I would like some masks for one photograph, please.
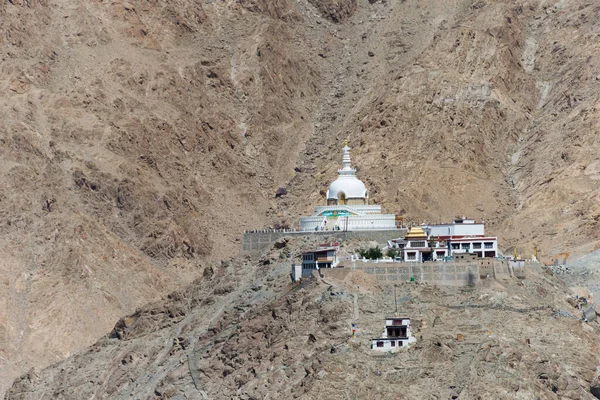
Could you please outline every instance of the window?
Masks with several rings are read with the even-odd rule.
[[[403,346],[403,342],[402,341],[398,341],[398,346],[401,347]]]
[[[407,259],[410,260],[416,260],[416,253],[414,252],[408,252],[407,255]]]
[[[486,242],[484,243],[485,249],[491,249],[495,246],[493,246],[493,242]]]
[[[470,243],[462,243],[461,247],[463,248],[461,249],[469,249],[470,247]]]
[[[452,243],[452,249],[456,250],[459,249],[459,244],[457,243]]]
[[[380,348],[384,347],[384,342],[382,341],[377,341],[376,345],[379,349]]]
[[[422,248],[426,247],[426,245],[425,241],[411,241],[411,246],[409,247],[418,248]]]
[[[481,249],[481,243],[473,243],[473,248],[476,249]]]
[[[391,347],[395,347],[396,346],[396,342],[395,341],[391,341]]]

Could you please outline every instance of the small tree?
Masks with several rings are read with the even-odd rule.
[[[390,258],[394,259],[398,256],[400,255],[400,249],[392,248],[390,249],[388,249],[387,254]]]
[[[382,250],[378,247],[376,246],[371,248],[365,249],[359,249],[358,252],[361,257],[368,259],[381,259],[383,255]]]

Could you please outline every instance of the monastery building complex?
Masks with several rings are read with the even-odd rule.
[[[300,231],[306,232],[321,231],[377,231],[396,230],[402,227],[394,214],[382,214],[381,206],[369,204],[369,192],[364,183],[357,178],[355,169],[351,167],[350,149],[346,143],[343,149],[342,169],[338,169],[338,178],[329,185],[326,195],[326,205],[316,207],[313,216],[300,217]],[[485,235],[484,223],[463,217],[452,220],[452,223],[415,226],[411,227],[407,235],[391,241],[390,246],[401,250],[400,261],[413,262],[440,261],[463,254],[469,254],[479,258],[494,258],[498,256],[497,238]]]

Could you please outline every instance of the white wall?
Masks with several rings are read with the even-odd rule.
[[[391,214],[383,214],[379,215],[355,216],[348,217],[348,230],[367,230],[396,229],[395,215]],[[343,227],[345,223],[344,218],[340,218],[339,226]]]
[[[292,280],[293,282],[297,282],[302,276],[302,265],[298,264],[292,264]]]
[[[396,229],[395,215],[391,214],[375,214],[371,215],[349,216],[347,220],[347,230],[375,230]],[[320,216],[313,216],[311,217],[300,217],[300,230],[305,231],[315,231],[315,227],[322,227],[324,217]],[[337,224],[343,232],[346,227],[346,217],[340,217],[336,218],[329,218],[326,227],[330,232]]]
[[[313,216],[318,216],[322,213],[328,211],[345,210],[353,214],[358,215],[377,214],[381,214],[381,206],[377,205],[334,205],[330,206],[319,206],[315,207]]]
[[[474,238],[473,240],[467,241],[459,241],[451,242],[451,250],[452,254],[481,252],[484,257],[486,251],[494,251],[498,255],[497,239],[485,238]],[[460,248],[456,249],[452,248],[452,243],[459,244]],[[485,243],[492,243],[492,248],[485,248]],[[474,248],[474,243],[480,243],[482,247],[478,248]],[[469,244],[469,250],[463,248],[463,244]]]
[[[478,223],[473,224],[452,224],[430,225],[423,226],[422,228],[427,231],[430,235],[435,236],[467,236],[484,235],[484,224]]]
[[[481,235],[484,235],[484,224],[453,224],[454,230],[453,236],[457,236]]]
[[[404,261],[407,262],[421,262],[421,253],[419,250],[413,249],[405,249],[404,254]],[[409,252],[415,252],[415,258],[413,259],[409,259],[407,253]]]
[[[371,344],[372,350],[382,352],[392,352],[397,351],[402,348],[408,346],[410,340],[406,339],[383,339],[381,340],[373,339]],[[383,347],[377,347],[377,342],[383,341]],[[391,344],[393,340],[396,344],[393,348]],[[399,344],[402,343],[402,345]]]

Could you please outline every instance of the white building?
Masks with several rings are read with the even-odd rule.
[[[324,268],[335,268],[339,261],[336,253],[339,248],[339,243],[331,243],[329,244],[320,245],[319,249],[302,253],[302,277],[306,277],[311,275],[313,270],[316,270]]]
[[[381,337],[372,339],[371,347],[374,351],[387,352],[397,352],[401,347],[406,347],[410,344],[416,342],[416,338],[412,335],[410,327],[410,318],[391,317],[387,317],[385,321],[385,327],[381,336]]]
[[[474,237],[452,238],[449,240],[451,248],[450,249],[451,254],[470,253],[477,255],[480,258],[495,258],[498,254],[497,241],[496,237],[484,237]]]
[[[409,233],[404,237],[405,245],[403,255],[403,261],[408,262],[421,262],[431,258],[431,249],[430,249],[428,237],[421,227],[411,227]]]
[[[468,253],[479,258],[493,258],[498,256],[498,250],[497,237],[485,236],[484,223],[478,223],[473,220],[462,218],[454,221],[450,224],[426,225],[411,227],[406,237],[395,241],[402,250],[403,254],[402,260],[408,262],[439,261],[445,260],[449,256],[455,256]]]
[[[346,142],[343,158],[343,168],[338,171],[339,176],[330,186],[326,194],[327,205],[316,207],[313,216],[300,217],[300,231],[337,230],[346,231],[355,230],[376,230],[397,229],[395,214],[382,214],[381,205],[368,205],[369,193],[363,182],[356,177],[356,170],[351,167],[350,150]]]
[[[456,254],[467,253],[475,254],[478,258],[493,258],[498,256],[498,252],[497,237],[486,236],[484,223],[463,217],[455,219],[452,223],[448,224],[425,225],[421,227],[429,236],[434,238],[438,242],[446,242],[448,249],[448,255],[452,256]]]
[[[449,252],[448,246],[446,241],[438,239],[428,235],[421,227],[411,227],[408,233],[403,240],[396,240],[402,250],[402,261],[409,262],[438,261],[442,261],[448,256]]]

